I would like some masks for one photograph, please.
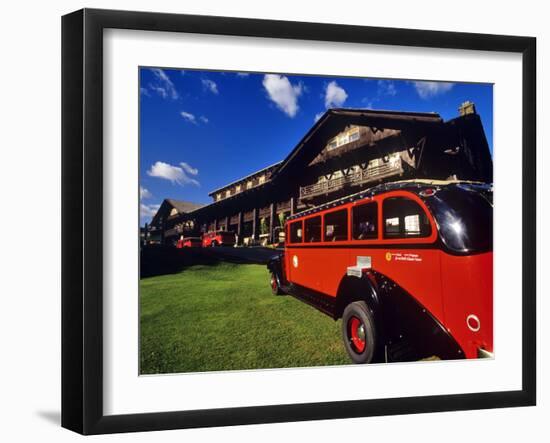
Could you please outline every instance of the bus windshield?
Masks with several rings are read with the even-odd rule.
[[[487,188],[481,189],[476,189],[472,187],[455,187],[440,190],[425,200],[433,214],[438,225],[442,241],[452,251],[460,253],[468,253],[492,251],[493,247],[493,200],[492,191]]]

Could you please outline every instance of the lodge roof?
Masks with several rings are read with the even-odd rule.
[[[429,126],[439,125],[443,123],[441,116],[436,113],[391,111],[387,110],[375,110],[360,108],[331,108],[326,111],[309,130],[279,166],[272,176],[272,180],[276,180],[278,176],[292,169],[292,165],[298,166],[309,162],[324,148],[325,142],[350,125],[371,127],[381,129],[393,129],[418,131]],[[317,149],[303,149],[310,144],[317,147]]]
[[[310,129],[284,160],[273,164],[211,191],[208,196],[214,195],[215,193],[244,181],[263,172],[274,169],[272,180],[281,174],[290,164],[299,158],[304,146],[323,128],[328,127],[329,132],[333,127],[337,127],[336,132],[349,125],[370,126],[381,128],[404,129],[408,127],[426,124],[439,124],[443,121],[439,114],[435,113],[410,112],[348,108],[331,108],[324,113]],[[317,150],[313,150],[307,157],[314,156],[325,146],[320,143]],[[324,135],[320,136],[326,141],[329,137]]]
[[[240,178],[230,183],[216,189],[212,191],[207,195],[211,196],[215,194],[215,193],[244,181],[245,181],[257,175],[279,166],[282,162],[283,161],[280,161],[275,163],[261,169],[246,176]]]
[[[195,203],[184,201],[177,200],[173,199],[166,199],[167,202],[180,213],[189,213],[206,205],[203,204]]]
[[[164,199],[159,208],[153,217],[150,224],[155,226],[159,220],[159,217],[168,217],[172,208],[177,210],[179,214],[190,213],[205,206],[204,204],[195,203],[184,201],[177,200],[173,199]]]

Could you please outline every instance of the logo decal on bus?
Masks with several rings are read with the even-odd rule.
[[[417,262],[421,262],[422,261],[422,257],[418,254],[414,253],[395,253],[387,252],[385,255],[386,260],[389,261],[393,260],[396,261]]]

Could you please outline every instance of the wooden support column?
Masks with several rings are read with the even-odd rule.
[[[270,207],[269,215],[270,213],[269,219],[270,217],[269,228],[269,243],[273,243],[274,241],[274,232],[273,232],[275,225],[275,215],[276,217],[275,208],[275,204],[271,203],[269,209]]]
[[[243,225],[243,214],[241,210],[238,214],[237,234],[238,236],[238,244],[242,244],[242,235],[244,230]]]
[[[253,211],[252,230],[252,238],[256,241],[259,237],[259,225],[258,214],[259,212],[257,208],[254,208]]]
[[[230,222],[230,218],[231,217],[227,216],[225,218],[225,230],[228,231],[229,231]]]
[[[214,219],[214,231],[217,231],[218,229],[218,219],[216,219],[218,218]]]
[[[294,215],[297,211],[297,200],[299,200],[295,197],[291,197],[290,200],[290,215]]]

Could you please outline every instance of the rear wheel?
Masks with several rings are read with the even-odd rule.
[[[348,305],[345,309],[342,318],[342,332],[344,345],[348,354],[355,364],[370,363],[374,361],[377,354],[377,335],[373,316],[370,311],[367,305],[364,301],[356,301]]]
[[[284,293],[283,292],[280,287],[278,278],[277,277],[274,272],[270,272],[270,285],[272,293],[272,294],[277,295],[281,295]]]

